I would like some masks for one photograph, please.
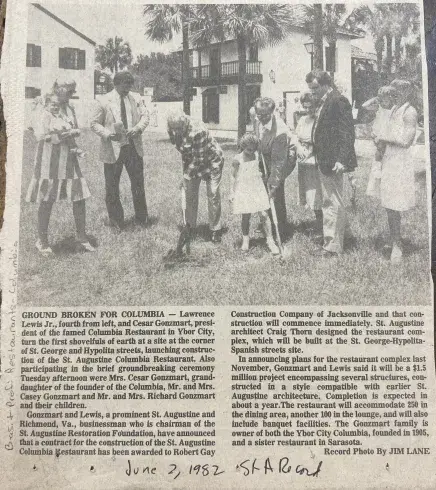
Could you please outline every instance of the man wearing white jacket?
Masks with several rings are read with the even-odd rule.
[[[101,138],[100,153],[100,159],[104,164],[104,169],[106,192],[106,202],[110,225],[120,229],[124,227],[124,212],[121,204],[119,188],[121,173],[125,165],[130,179],[135,215],[135,220],[138,225],[145,227],[148,221],[148,216],[144,185],[144,172],[142,138],[142,134],[149,122],[149,115],[142,102],[138,101],[129,93],[133,85],[134,81],[132,74],[126,71],[115,74],[113,82],[115,88],[96,102],[91,119],[91,129]]]

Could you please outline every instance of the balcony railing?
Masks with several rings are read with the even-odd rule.
[[[239,73],[240,61],[232,61],[230,62],[226,62],[219,65],[206,65],[204,66],[191,68],[191,78],[194,80],[199,80],[211,78],[228,77],[237,76]],[[246,61],[246,71],[247,75],[261,75],[261,62],[257,61]]]

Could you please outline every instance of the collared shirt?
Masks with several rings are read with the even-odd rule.
[[[266,130],[271,131],[273,122],[273,120],[272,116],[268,123],[264,124],[262,124],[259,120],[259,136],[261,139]]]
[[[208,179],[211,174],[221,172],[224,163],[222,150],[216,141],[210,134],[206,127],[199,123],[195,123],[190,126],[187,134],[178,142],[176,142],[176,149],[181,152],[184,172],[184,177],[188,180],[199,178]]]
[[[131,129],[133,127],[132,118],[132,110],[129,97],[127,96],[123,97],[124,101],[126,110],[127,120],[128,125],[127,129]],[[115,89],[115,94],[120,113],[120,122],[121,120],[121,96]]]

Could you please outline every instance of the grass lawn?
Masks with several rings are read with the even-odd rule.
[[[19,275],[19,304],[24,305],[47,306],[136,305],[301,305],[422,305],[430,303],[430,287],[426,185],[424,175],[416,178],[417,207],[404,214],[403,222],[406,256],[401,266],[392,266],[381,251],[387,225],[385,211],[365,196],[366,183],[374,151],[371,141],[359,141],[357,145],[359,167],[356,173],[358,186],[357,209],[349,214],[353,239],[346,253],[339,258],[323,260],[312,255],[316,247],[311,238],[309,230],[313,217],[311,212],[299,206],[296,172],[287,179],[288,220],[292,223],[293,236],[286,242],[286,259],[284,263],[271,256],[260,239],[253,242],[253,248],[245,255],[237,249],[241,238],[239,217],[232,215],[228,199],[230,159],[236,148],[229,142],[222,143],[226,159],[222,187],[223,217],[227,229],[221,245],[216,246],[200,238],[192,244],[191,255],[202,260],[202,266],[188,265],[167,270],[163,267],[162,256],[176,245],[181,214],[178,188],[181,178],[180,156],[163,134],[149,133],[144,134],[145,155],[146,193],[150,214],[156,223],[147,230],[130,227],[118,235],[104,225],[107,214],[104,199],[103,167],[98,158],[98,138],[88,130],[83,132],[78,144],[88,152],[81,166],[93,194],[87,202],[88,235],[99,245],[96,253],[76,253],[74,245],[74,225],[71,203],[55,203],[48,236],[56,253],[48,258],[40,257],[35,249],[37,205],[22,201],[20,222]],[[31,176],[35,142],[31,134],[27,132],[24,136],[24,150],[22,196],[24,197]],[[123,172],[121,185],[122,201],[127,219],[134,214],[127,174]],[[201,185],[199,224],[205,224],[207,219],[205,188]],[[258,219],[252,219],[252,235]]]

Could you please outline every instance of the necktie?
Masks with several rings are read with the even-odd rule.
[[[259,131],[259,138],[261,141],[265,133],[266,129],[264,125],[262,124],[260,124]]]
[[[121,101],[121,119],[126,130],[128,129],[128,126],[126,108],[124,98],[123,96],[120,97]]]

